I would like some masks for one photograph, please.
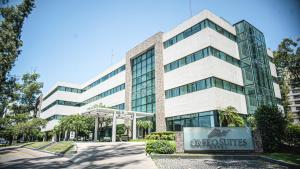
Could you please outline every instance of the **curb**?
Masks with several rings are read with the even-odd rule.
[[[260,158],[265,161],[270,162],[281,165],[286,166],[290,168],[300,168],[300,165],[298,164],[294,164],[290,163],[280,160],[275,159],[265,156],[261,155]]]
[[[43,146],[39,148],[35,148],[25,147],[26,146],[22,147],[25,148],[33,150],[42,152],[47,153],[61,157],[65,157],[70,158],[66,156],[66,153],[51,152],[46,150],[42,150],[40,149],[48,146]],[[71,156],[72,156],[77,153],[77,146],[74,142],[73,145],[75,149],[76,150],[70,151]],[[50,145],[50,144],[53,145],[58,143],[56,142],[50,142],[52,143],[46,145]]]

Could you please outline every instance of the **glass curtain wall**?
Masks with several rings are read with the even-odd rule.
[[[183,131],[183,127],[212,127],[219,126],[217,111],[218,110],[212,110],[214,111],[210,111],[183,115],[171,117],[167,117],[166,119],[167,131]]]
[[[269,59],[267,53],[264,36],[263,33],[247,22],[245,21],[241,21],[234,25],[237,33],[237,42],[239,49],[239,53],[241,61],[241,67],[243,74],[243,79],[245,88],[245,92],[247,104],[247,109],[250,114],[254,113],[258,106],[263,105],[272,105],[276,104],[276,99],[275,99],[273,86],[271,72],[270,74]]]
[[[156,108],[155,99],[155,61],[154,48],[150,49],[131,60],[132,70],[132,111],[147,112],[151,112],[151,113],[155,112]]]

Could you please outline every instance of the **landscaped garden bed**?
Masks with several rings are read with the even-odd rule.
[[[27,143],[29,144],[24,147],[35,149],[39,149],[51,143],[52,142],[33,142],[31,143]]]
[[[44,149],[42,150],[48,151],[54,153],[60,154],[64,154],[69,151],[72,151],[74,147],[74,142],[70,141],[60,141],[62,142],[58,142],[48,147],[47,147]]]

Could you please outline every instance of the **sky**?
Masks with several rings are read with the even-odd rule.
[[[160,31],[167,32],[185,20],[205,9],[209,10],[233,24],[241,20],[246,20],[264,33],[267,47],[276,50],[278,45],[283,38],[293,38],[300,37],[300,0],[294,0],[194,0],[190,0],[191,6],[188,0],[72,0],[38,0],[35,8],[26,20],[23,27],[22,37],[23,43],[22,52],[16,62],[11,74],[20,76],[25,73],[34,71],[40,74],[40,81],[44,83],[43,92],[47,92],[56,82],[61,81],[80,84],[83,83],[119,61],[125,56],[126,52],[147,38]]]

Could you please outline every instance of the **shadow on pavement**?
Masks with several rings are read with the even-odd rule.
[[[32,168],[36,169],[51,168],[90,168],[113,169],[125,167],[128,165],[138,164],[143,160],[135,159],[131,159],[124,161],[112,162],[108,162],[104,164],[96,164],[102,160],[111,159],[115,157],[125,157],[130,155],[145,154],[143,145],[129,145],[125,143],[123,144],[122,143],[112,146],[102,145],[100,144],[96,146],[90,146],[83,151],[78,153],[69,160],[61,160],[61,157],[57,156],[50,156],[33,158],[21,159],[14,160],[3,163],[5,164],[0,164],[0,168],[14,168],[23,169]],[[13,149],[11,149],[4,152],[0,151],[0,153],[4,154]]]

